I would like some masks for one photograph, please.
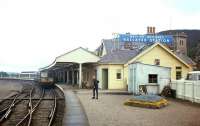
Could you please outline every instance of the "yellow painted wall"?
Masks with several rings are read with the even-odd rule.
[[[173,56],[159,46],[155,46],[155,47],[144,55],[140,57],[137,59],[135,60],[146,64],[150,64],[154,65],[155,58],[156,59],[160,59],[160,66],[170,67],[171,69],[171,77],[172,79],[176,79],[176,66],[178,66],[182,67],[182,77],[185,77],[189,71],[192,71],[192,68],[189,68],[182,63]]]
[[[128,76],[129,72],[128,74],[129,70],[128,72],[128,66],[125,66],[124,69],[124,84],[127,85],[128,85],[129,78]]]
[[[108,89],[126,89],[126,85],[124,83],[124,69],[123,65],[114,65],[116,64],[102,65],[100,64],[97,68],[98,70],[99,78],[98,78],[100,82],[100,88],[104,87],[102,85],[102,69],[108,69]],[[116,74],[118,69],[121,69],[121,78],[120,80],[116,79]]]

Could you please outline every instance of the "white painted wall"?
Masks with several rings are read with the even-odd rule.
[[[67,62],[82,63],[96,63],[100,58],[94,54],[91,53],[80,47],[81,48],[78,48],[74,50],[72,50],[72,51],[62,55],[56,58],[56,62]]]
[[[128,91],[130,92],[137,93],[135,94],[139,93],[139,85],[148,85],[147,89],[149,94],[150,93],[155,94],[157,92],[157,93],[161,93],[165,85],[169,84],[171,76],[171,68],[163,67],[159,66],[151,65],[140,63],[129,64],[129,74]],[[155,93],[155,90],[157,90],[156,84],[149,84],[148,81],[148,75],[151,74],[157,74],[158,76],[158,81],[157,85],[159,85],[158,92],[157,91]]]

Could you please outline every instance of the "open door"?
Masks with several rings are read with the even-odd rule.
[[[108,69],[102,69],[102,88],[104,89],[108,89]]]

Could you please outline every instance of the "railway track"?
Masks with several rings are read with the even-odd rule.
[[[9,101],[8,105],[6,105],[1,110],[0,108],[0,125],[5,126],[45,126],[61,125],[62,123],[61,119],[62,120],[64,108],[64,96],[61,91],[57,88],[56,87],[50,88],[43,88],[39,86],[36,84],[32,84],[30,85],[26,85],[26,86],[23,91],[15,95],[10,98],[3,100],[5,101]],[[1,108],[1,104],[0,107]]]
[[[2,101],[5,101],[9,99],[10,101],[11,99],[11,103],[7,104],[3,109],[0,110],[1,119],[0,117],[0,124],[9,117],[9,116],[12,112],[14,107],[24,99],[22,98],[26,98],[25,97],[29,95],[25,93],[24,92],[24,91],[20,92],[19,93],[15,95],[10,98],[8,98]],[[33,90],[32,88],[30,92]],[[15,98],[12,98],[13,97]]]
[[[55,93],[57,93],[53,90],[52,89],[53,99],[54,99],[53,102],[53,106],[50,112],[49,117],[49,121],[48,126],[51,126],[54,118],[55,116],[55,114],[57,106],[57,97]]]

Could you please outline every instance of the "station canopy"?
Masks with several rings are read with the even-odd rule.
[[[57,57],[56,58],[53,63],[46,67],[40,69],[40,71],[56,70],[57,69],[64,67],[70,67],[72,65],[76,64],[93,63],[97,63],[100,59],[100,57],[99,57],[92,52],[88,51],[88,50],[81,47],[77,48],[71,51]]]

